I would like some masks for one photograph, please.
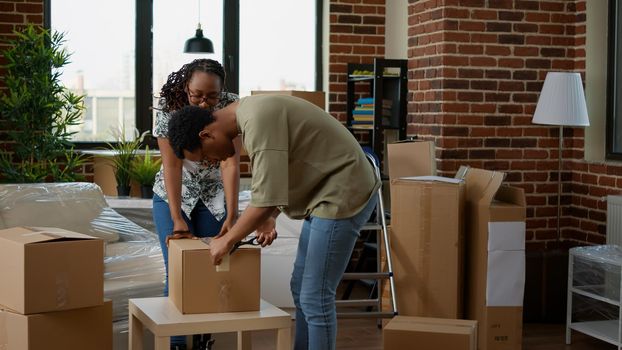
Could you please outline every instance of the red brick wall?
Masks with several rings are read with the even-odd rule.
[[[342,121],[346,121],[346,111],[347,63],[373,63],[373,57],[384,57],[385,51],[385,0],[330,0],[329,11],[329,66],[327,67],[329,74],[329,102],[328,109],[332,115]]]
[[[548,71],[579,71],[585,77],[585,1],[439,0],[414,0],[409,3],[409,134],[417,134],[436,141],[440,174],[452,176],[461,164],[507,172],[507,182],[525,189],[528,204],[527,239],[531,248],[556,245],[558,128],[533,125],[531,121],[543,81]],[[601,243],[604,239],[604,206],[597,203],[596,198],[607,191],[603,188],[590,185],[595,181],[610,185],[616,182],[613,178],[571,171],[576,170],[607,172],[583,162],[583,129],[567,128],[564,137],[563,193],[562,238],[567,241]]]

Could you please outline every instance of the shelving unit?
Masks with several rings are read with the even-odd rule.
[[[569,253],[568,292],[566,329],[566,344],[571,344],[571,334],[573,330],[583,333],[612,344],[622,350],[622,325],[620,321],[622,317],[622,312],[620,296],[622,289],[622,251],[619,246],[611,245],[579,247],[570,249]],[[589,300],[595,300],[595,303],[602,303],[610,305],[617,309],[617,319],[607,319],[580,321],[573,321],[573,297],[578,295]]]
[[[396,130],[398,139],[405,139],[407,131],[406,113],[407,107],[407,60],[374,58],[374,64],[365,64],[349,63],[347,71],[348,76],[347,83],[347,126],[352,132],[363,133],[368,133],[367,144],[381,160],[384,164],[385,130]],[[373,101],[373,125],[364,127],[353,125],[353,113],[357,100],[361,97],[371,97]],[[356,70],[373,72],[373,74],[354,74]],[[363,88],[359,85],[368,85]],[[385,106],[383,111],[383,101]]]

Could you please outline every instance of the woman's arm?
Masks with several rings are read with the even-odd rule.
[[[162,161],[164,172],[164,179],[165,187],[168,199],[168,203],[172,221],[173,221],[173,231],[187,231],[188,227],[187,224],[183,218],[181,208],[181,195],[182,171],[183,161],[176,156],[167,138],[158,137],[157,139]]]
[[[239,185],[239,179],[240,175],[239,170],[239,162],[240,158],[239,154],[241,147],[240,137],[239,136],[234,139],[235,154],[231,157],[221,162],[221,173],[224,189],[226,202],[227,216],[219,235],[224,234],[229,231],[237,219],[238,215]]]

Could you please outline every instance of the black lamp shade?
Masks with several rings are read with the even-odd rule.
[[[199,27],[196,31],[195,36],[189,39],[185,42],[184,49],[184,53],[214,53],[213,45],[211,41],[203,36],[203,31]]]

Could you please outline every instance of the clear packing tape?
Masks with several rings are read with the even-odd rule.
[[[165,270],[159,241],[156,234],[145,229],[119,214],[108,206],[99,187],[92,183],[83,183],[56,183],[6,184],[0,185],[0,229],[18,226],[34,226],[57,227],[89,235],[104,240],[106,247],[104,262],[104,296],[113,301],[113,321],[127,319],[127,306],[129,298],[162,296],[164,285]]]
[[[619,246],[611,245],[601,245],[599,246],[584,246],[570,249],[572,269],[572,286],[575,291],[581,291],[604,298],[612,302],[620,301],[622,258],[622,250]],[[609,303],[575,293],[572,293],[573,302],[572,315],[573,322],[580,322],[610,320],[617,320],[619,316],[618,307]]]

